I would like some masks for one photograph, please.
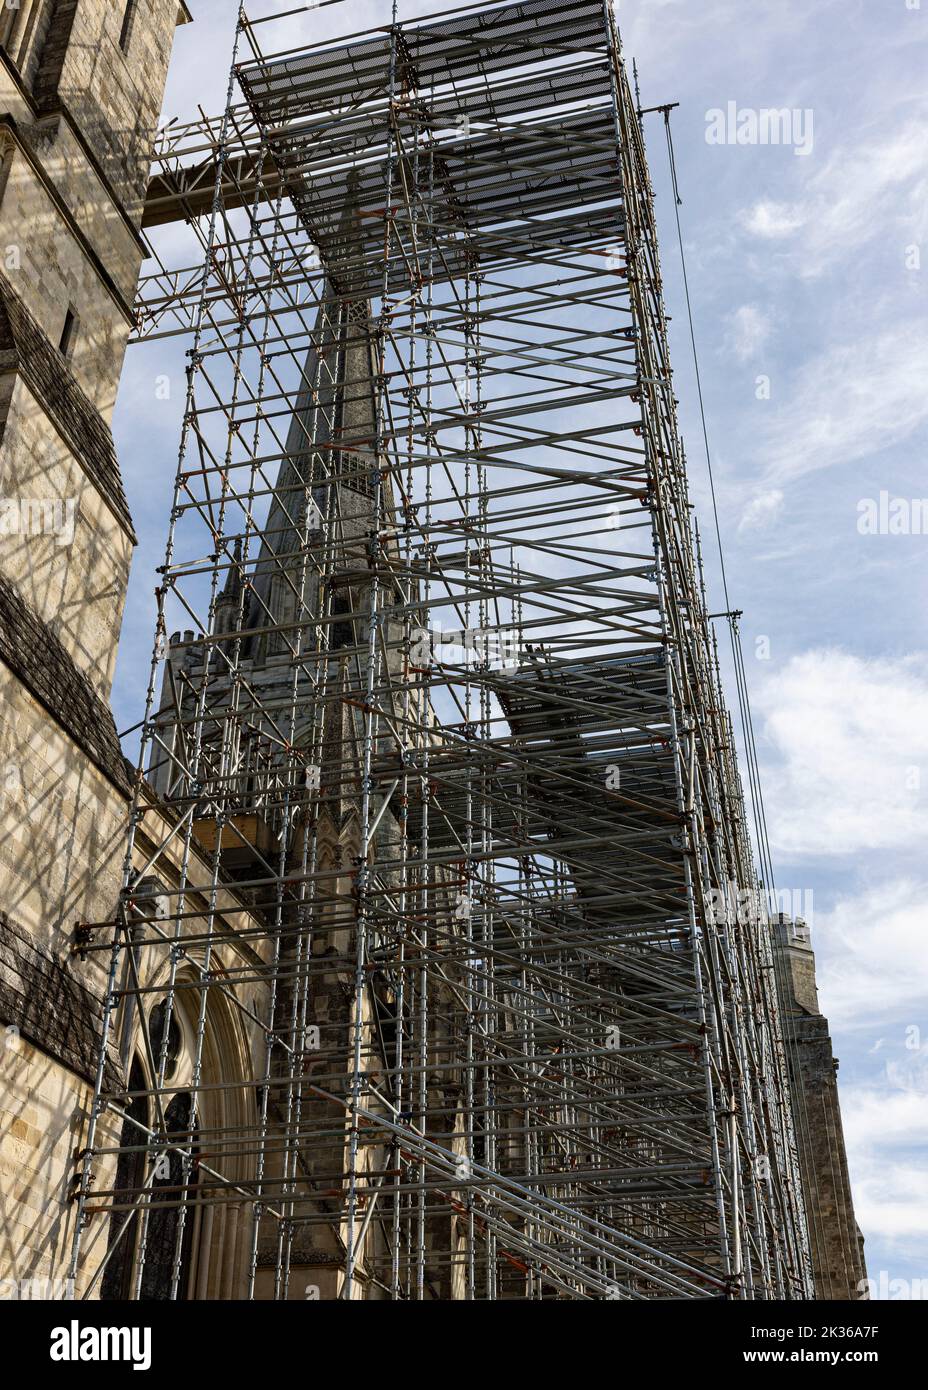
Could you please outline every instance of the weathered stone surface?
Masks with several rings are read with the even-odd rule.
[[[99,698],[86,678],[80,673],[55,635],[38,620],[14,589],[0,575],[0,657],[18,676],[57,721],[120,791],[127,794],[132,772],[122,753],[111,712]]]
[[[168,60],[180,9],[175,0],[139,0],[126,51],[119,44],[124,7],[105,0],[78,4],[76,0],[60,0],[54,22],[44,42],[35,81],[35,98],[44,112],[65,106],[84,134],[121,201],[134,218],[140,218],[148,177],[151,143],[157,127]]]
[[[51,346],[46,336],[21,299],[0,275],[0,375],[13,370],[23,375],[35,397],[63,437],[108,504],[120,520],[132,541],[136,540],[111,432],[92,403],[78,385],[63,359]],[[3,436],[5,421],[0,421],[0,441]]]
[[[31,1042],[71,1071],[89,1082],[95,1079],[102,1029],[102,1000],[74,978],[67,962],[63,963],[35,943],[25,931],[0,910],[0,1025],[4,1029],[14,1028]],[[106,1070],[106,1088],[113,1092],[120,1087],[120,1072],[113,1058],[109,1055]]]
[[[59,0],[52,8],[43,42],[37,49],[34,72],[33,91],[38,107],[44,110],[52,109],[57,101],[59,84],[71,37],[79,0]]]

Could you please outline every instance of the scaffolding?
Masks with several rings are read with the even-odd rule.
[[[275,24],[239,16],[226,112],[167,130],[158,148],[145,226],[185,219],[203,242],[202,263],[177,272],[157,263],[141,284],[139,338],[190,333],[188,389],[121,898],[112,922],[82,924],[77,945],[108,968],[105,1025],[90,1125],[74,1181],[78,1212],[70,1270],[84,1296],[445,1299],[810,1298],[809,1256],[768,918],[758,886],[677,427],[651,188],[641,126],[611,6],[601,0],[515,0],[276,51]]]

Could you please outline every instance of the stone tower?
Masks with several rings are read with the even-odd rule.
[[[74,923],[108,918],[119,889],[129,780],[108,704],[134,535],[110,428],[144,247],[140,230],[150,159],[175,28],[191,18],[182,0],[9,0],[0,10],[0,692],[0,1014],[4,1086],[0,1101],[0,1278],[39,1280],[58,1270],[72,1219],[68,1188],[94,1074],[102,974],[72,953]]]
[[[861,1298],[866,1276],[862,1235],[856,1223],[846,1155],[836,1077],[838,1062],[834,1056],[827,1018],[820,1012],[810,928],[799,918],[792,922],[781,913],[776,925],[777,976],[793,1094],[793,1100],[816,1295],[822,1300],[851,1300]]]

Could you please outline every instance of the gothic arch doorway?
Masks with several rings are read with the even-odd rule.
[[[129,1097],[120,1137],[115,1186],[117,1194],[110,1222],[108,1263],[99,1287],[101,1299],[150,1301],[241,1298],[246,1291],[251,1232],[249,1203],[218,1199],[216,1171],[221,1174],[223,1186],[249,1182],[251,1160],[237,1151],[233,1137],[245,1133],[252,1120],[253,1095],[246,1083],[250,1075],[246,1039],[234,1004],[214,990],[208,991],[206,1013],[202,1023],[199,1087],[194,1086],[200,998],[192,970],[177,975],[163,1098],[167,1144],[157,1134],[146,1142],[146,1130],[157,1128],[152,1079],[143,1059],[140,1036],[129,1071]],[[148,1017],[152,1048],[157,1056],[164,1031],[164,997],[155,995]],[[209,1174],[199,1171],[203,1135],[212,1149]],[[136,1200],[146,1185],[151,1199]]]

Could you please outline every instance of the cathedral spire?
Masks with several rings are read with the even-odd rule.
[[[358,260],[363,254],[359,233],[357,178],[349,180],[338,232],[330,241],[323,292],[295,397],[295,404],[252,575],[251,599],[244,616],[246,629],[288,624],[313,609],[311,602],[322,562],[318,542],[324,527],[334,548],[327,567],[354,569],[360,556],[359,544],[370,530],[377,431],[377,374],[370,309]],[[253,640],[252,655],[260,652],[260,639]]]

